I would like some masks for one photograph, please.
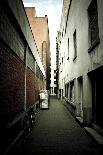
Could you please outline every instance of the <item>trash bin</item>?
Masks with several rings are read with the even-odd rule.
[[[49,91],[47,90],[40,90],[40,109],[48,109],[49,107]]]

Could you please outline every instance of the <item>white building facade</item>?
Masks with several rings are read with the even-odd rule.
[[[103,0],[82,0],[84,1],[78,0],[79,1],[69,0],[68,3],[67,8],[63,7],[64,9],[62,12],[61,25],[60,30],[61,36],[61,40],[59,52],[59,86],[60,98],[62,99],[64,98],[70,108],[71,111],[77,118],[82,120],[85,125],[91,125],[97,128],[103,129],[103,116],[102,112],[103,106],[102,96],[103,80],[103,14],[102,16]],[[68,12],[65,14],[65,8]]]
[[[58,68],[59,68],[58,70],[59,74],[58,85],[58,97],[62,100],[65,93],[63,89],[64,89],[65,79],[65,61],[66,57],[65,56],[66,52],[65,54],[66,47],[66,43],[64,38],[65,36],[65,30],[66,20],[68,9],[70,4],[70,0],[64,0],[63,3],[62,13],[61,20],[59,35],[57,38],[58,38],[58,42],[59,52],[58,51],[59,55],[59,59]]]
[[[51,96],[52,95],[56,95],[56,90],[57,92],[56,88],[57,90],[56,77],[56,70],[54,65],[51,69],[51,78],[50,91]]]

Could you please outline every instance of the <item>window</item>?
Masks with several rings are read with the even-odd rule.
[[[43,42],[42,44],[42,63],[43,61]]]
[[[68,99],[70,97],[69,94],[69,82],[67,85],[67,95],[66,93]]]
[[[42,46],[42,62],[45,61],[46,57],[46,47],[47,49],[46,45],[46,41],[43,41]]]
[[[69,37],[68,40],[68,53],[67,60],[69,60]]]
[[[54,74],[54,79],[56,79],[56,74]]]
[[[67,93],[66,89],[67,85],[65,85],[65,98],[66,96],[66,91]]]
[[[65,85],[65,97],[68,98],[69,98],[69,83]]]
[[[98,15],[97,4],[97,0],[92,0],[92,3],[91,1],[90,5],[88,9],[89,23],[89,46],[90,44],[89,53],[99,42],[99,36],[98,21]]]
[[[73,35],[74,47],[74,56],[73,61],[76,59],[77,55],[77,47],[76,34],[76,30],[75,30]]]
[[[36,64],[36,75],[39,79],[40,77],[40,69],[37,63]]]
[[[62,64],[63,62],[63,56],[62,58]]]
[[[62,38],[63,36],[63,30],[62,32]]]
[[[70,101],[73,102],[74,102],[74,81],[71,81],[70,84]]]
[[[56,70],[54,70],[54,74],[56,74]]]

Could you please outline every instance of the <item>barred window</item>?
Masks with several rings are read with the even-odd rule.
[[[92,46],[97,43],[97,42],[99,39],[99,35],[98,20],[98,13],[97,4],[97,0],[92,0],[88,9],[89,23],[89,38],[90,46]]]

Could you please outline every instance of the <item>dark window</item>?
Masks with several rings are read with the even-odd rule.
[[[70,97],[69,94],[69,82],[67,85],[67,92],[66,97],[69,98]]]
[[[98,21],[98,13],[97,4],[97,0],[92,0],[92,3],[91,1],[90,5],[88,9],[89,21],[89,37],[90,49],[89,50],[91,50],[91,48],[92,48],[97,45],[97,44],[99,41],[99,36]]]
[[[68,98],[69,98],[69,83],[65,85],[65,97]]]
[[[69,60],[69,37],[68,40],[68,55],[67,60]]]
[[[74,101],[74,81],[70,82],[70,99],[73,103]]]
[[[40,69],[37,63],[36,66],[36,75],[39,79],[40,77]]]
[[[73,35],[74,47],[74,56],[73,60],[75,60],[77,56],[77,45],[76,34],[76,30],[75,30]]]
[[[62,58],[62,64],[63,62],[63,56]]]
[[[67,93],[66,89],[67,85],[65,85],[65,98],[66,96],[66,91]]]
[[[62,38],[63,36],[63,31],[62,33]]]

